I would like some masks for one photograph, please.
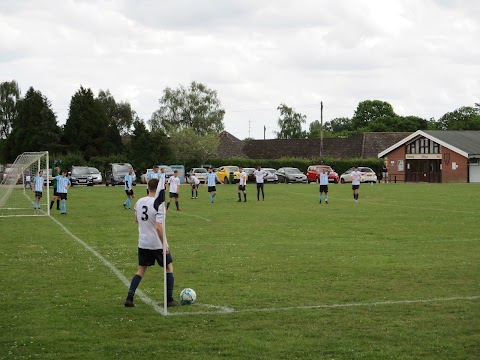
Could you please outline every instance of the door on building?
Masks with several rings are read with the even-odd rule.
[[[407,160],[406,179],[407,182],[418,182],[441,183],[441,160]]]

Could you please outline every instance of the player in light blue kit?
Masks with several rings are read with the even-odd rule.
[[[210,203],[213,203],[213,198],[215,197],[216,193],[216,185],[217,181],[219,181],[216,173],[214,173],[212,168],[209,168],[207,173],[206,176],[206,181],[207,179],[205,186],[208,186],[208,188]]]
[[[319,202],[321,205],[322,201],[322,193],[325,193],[325,203],[328,204],[328,174],[326,169],[324,168],[323,167],[322,172],[320,175],[320,189],[319,187],[320,197]]]
[[[60,211],[61,209],[61,214],[67,214],[66,204],[68,189],[70,188],[71,184],[70,179],[66,176],[67,172],[66,170],[62,170],[62,174],[56,176],[57,184],[57,193],[60,198],[61,202]]]
[[[124,208],[130,210],[131,208],[131,202],[134,197],[134,194],[132,186],[133,184],[133,169],[129,167],[128,174],[126,174],[124,179],[125,183],[125,191],[127,196],[127,200],[123,203]]]
[[[147,176],[147,182],[148,184],[148,180],[153,179],[159,179],[161,175],[162,174],[158,172],[159,168],[158,164],[153,167],[153,172],[149,173]],[[147,197],[149,193],[147,186]]]
[[[33,189],[32,189],[35,193],[35,197],[34,208],[36,209],[40,209],[40,200],[42,197],[45,180],[43,177],[43,172],[41,169],[38,173],[38,175],[34,177],[33,182]]]

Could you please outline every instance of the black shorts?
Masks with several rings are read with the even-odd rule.
[[[256,186],[257,184],[257,189],[264,188],[264,183],[257,183]]]
[[[43,193],[40,191],[35,191],[35,197],[38,198],[42,198]]]
[[[159,265],[163,267],[163,253],[162,249],[154,250],[138,248],[138,264],[141,266],[154,266],[156,261]],[[166,259],[167,265],[173,262],[173,259],[169,251],[166,255]]]
[[[245,191],[246,187],[245,185],[238,185],[238,190],[241,191]]]
[[[325,192],[323,193],[328,193],[328,185],[320,185],[320,189],[319,191],[320,193]]]
[[[360,186],[361,185],[352,185],[352,190],[358,190]]]
[[[179,194],[177,193],[170,192],[169,194],[169,198],[173,198],[177,199],[179,196]]]
[[[57,188],[54,188],[54,196],[59,196],[57,190]]]
[[[216,192],[216,187],[214,186],[208,186],[208,190],[209,194],[211,192]]]
[[[131,190],[125,190],[126,195],[129,196],[133,196],[134,194],[133,189]]]
[[[191,184],[191,189],[194,190],[198,190],[198,184]]]
[[[67,200],[67,193],[57,193],[57,196],[59,196],[61,200]]]

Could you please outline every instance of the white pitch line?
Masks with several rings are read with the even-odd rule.
[[[199,218],[200,219],[204,220],[208,222],[211,222],[211,220],[197,215],[193,214],[186,213],[181,211],[182,212],[175,212],[177,213],[188,216],[195,217]]]
[[[51,219],[61,227],[64,232],[71,236],[71,237],[94,255],[107,267],[128,287],[130,286],[130,281],[111,263],[106,259],[98,252],[82,240],[72,233],[61,223],[56,219],[54,217],[50,216]],[[163,307],[159,306],[154,300],[149,297],[141,290],[137,290],[136,293],[141,300],[152,307],[155,311],[163,315],[169,315],[165,311]]]
[[[324,304],[322,305],[298,306],[275,308],[266,308],[244,309],[237,310],[226,307],[217,307],[221,310],[213,311],[176,312],[174,313],[169,313],[170,316],[198,315],[219,314],[246,313],[265,312],[286,311],[308,309],[324,309],[347,308],[362,307],[381,306],[411,304],[455,301],[462,301],[479,300],[480,296],[467,296],[465,297],[459,297],[439,298],[425,299],[389,301],[379,301],[363,303]],[[198,304],[199,306],[216,307],[214,306],[203,304]]]

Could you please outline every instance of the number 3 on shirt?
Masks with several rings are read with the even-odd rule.
[[[147,211],[148,213],[148,208],[147,206],[143,206],[142,208],[143,210],[141,218],[142,221],[146,221],[148,220],[148,216]]]

